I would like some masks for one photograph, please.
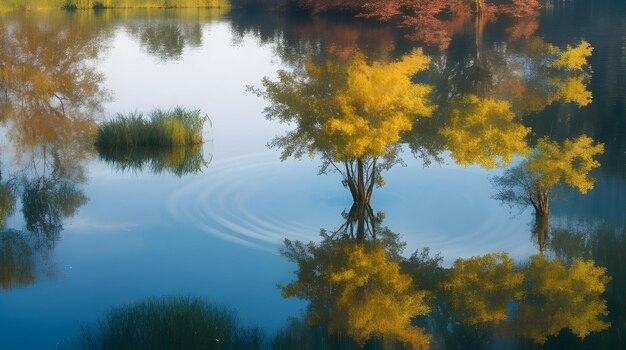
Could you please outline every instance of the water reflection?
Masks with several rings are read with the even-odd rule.
[[[100,319],[96,326],[83,326],[81,333],[82,349],[143,349],[147,348],[168,349],[250,349],[261,349],[263,332],[257,328],[246,328],[241,325],[237,318],[236,312],[228,308],[205,302],[197,298],[182,297],[174,298],[147,299],[130,306],[111,310],[107,315]]]
[[[2,21],[0,32],[0,45],[4,48],[0,53],[0,94],[2,98],[2,121],[7,128],[2,157],[3,166],[0,177],[0,225],[2,229],[2,288],[20,287],[34,284],[41,269],[46,277],[55,276],[52,252],[63,230],[65,221],[73,216],[88,200],[80,185],[86,183],[85,162],[92,156],[96,119],[103,111],[103,103],[110,99],[110,93],[102,87],[104,76],[97,71],[95,65],[105,49],[104,42],[109,33],[97,27],[85,26],[78,31],[73,23],[54,16],[44,23],[22,15],[15,19]],[[15,211],[18,198],[24,227],[5,228],[8,219]]]
[[[164,16],[148,17],[142,16],[143,12],[135,11],[136,20],[131,22],[125,23],[125,30],[131,37],[139,41],[140,46],[150,55],[156,57],[162,62],[177,61],[181,59],[185,50],[192,50],[201,47],[204,39],[203,26],[203,22],[211,22],[216,21],[223,17],[229,11],[220,9],[210,9],[194,10],[190,9],[188,10],[180,10],[165,12]]]
[[[202,145],[193,145],[189,146],[183,146],[148,148],[112,149],[99,148],[98,151],[99,158],[118,171],[123,172],[141,173],[147,171],[157,174],[165,172],[169,172],[179,177],[190,174],[201,172],[208,164],[202,153]]]
[[[505,347],[513,342],[520,347],[532,347],[531,343],[568,347],[619,348],[624,328],[623,226],[603,219],[623,220],[623,182],[613,176],[622,174],[625,163],[620,125],[621,109],[617,53],[595,65],[593,98],[590,67],[564,69],[555,62],[579,45],[574,39],[556,44],[531,35],[537,28],[536,8],[509,8],[508,19],[491,19],[486,10],[479,21],[461,17],[421,17],[414,37],[446,50],[426,51],[431,61],[403,46],[389,25],[372,26],[344,19],[276,17],[266,22],[244,12],[230,17],[235,44],[253,32],[261,44],[268,43],[290,69],[265,87],[276,88],[271,108],[295,113],[284,120],[295,122],[296,130],[274,141],[288,155],[320,155],[324,160],[322,171],[337,169],[357,205],[345,212],[338,229],[326,230],[321,241],[310,245],[293,242],[285,249],[303,274],[284,288],[285,295],[303,298],[311,303],[305,322],[294,320],[273,339],[274,348],[348,348],[352,347],[391,348],[428,342],[432,348]],[[1,56],[0,119],[6,122],[19,164],[12,171],[3,167],[0,182],[0,225],[11,227],[2,231],[2,289],[31,285],[37,280],[39,261],[52,250],[68,220],[85,204],[86,162],[93,153],[90,147],[95,121],[105,97],[97,71],[62,69],[82,58],[74,50],[90,51],[90,42],[82,48],[70,48],[67,62],[46,43],[38,43],[45,37],[63,47],[67,43],[45,24],[27,21],[4,24]],[[538,211],[529,231],[539,254],[519,261],[501,252],[458,261],[444,268],[441,258],[422,251],[407,258],[401,255],[403,242],[382,224],[383,217],[368,206],[375,185],[382,185],[382,171],[400,162],[401,148],[406,146],[425,161],[448,162],[492,168],[519,164],[505,171],[499,181],[505,188],[498,199],[521,203]],[[206,28],[193,16],[164,17],[140,21],[141,16],[123,18],[123,29],[150,55],[166,63],[183,60],[189,49],[207,44]],[[99,152],[100,158],[120,171],[193,174],[201,162],[196,148],[163,151]],[[265,221],[254,220],[242,230],[241,205],[228,220],[227,233],[267,234],[272,244],[279,238],[289,214]],[[422,105],[420,111],[407,107],[404,116],[387,114],[408,90],[416,93]],[[193,199],[202,198],[193,209],[211,207],[216,198],[205,182],[187,191]],[[224,181],[213,182],[231,196],[228,185],[240,186],[241,167],[234,160]],[[73,15],[93,22],[81,29],[106,32],[113,27],[107,18]],[[591,217],[593,224],[576,228],[562,224],[563,216]],[[611,50],[618,50],[620,39],[619,30],[610,30]],[[74,98],[68,87],[83,86],[75,95],[94,93],[97,98]],[[380,79],[379,71],[397,70],[407,73]],[[598,85],[598,71],[612,78],[606,85]],[[245,170],[258,178],[275,172],[259,173],[254,165]],[[219,214],[198,219],[204,224],[214,223]],[[51,63],[34,67],[26,57]],[[488,32],[494,26],[504,26],[506,34]],[[16,215],[23,215],[24,227],[13,225]],[[505,337],[522,337],[524,341],[499,342]],[[72,78],[88,76],[94,86]],[[76,30],[77,43],[89,35]],[[52,27],[65,34],[63,27],[52,20]],[[414,72],[401,68],[411,60]],[[597,213],[607,207],[614,214]],[[601,142],[605,145],[604,159],[600,153]],[[393,103],[377,104],[388,97]],[[23,33],[34,32],[35,41]],[[575,194],[590,191],[586,198]]]
[[[32,176],[24,175],[21,182],[21,193],[22,210],[27,230],[36,234],[45,236],[48,241],[57,241],[63,229],[63,223],[64,219],[72,217],[77,213],[78,209],[89,201],[78,185],[85,180],[81,175],[76,173],[71,169],[66,168],[60,163],[59,158],[55,155],[50,166],[44,163],[43,168],[43,173]]]
[[[374,216],[372,208],[367,205],[355,203],[348,214],[344,215],[346,222],[337,230],[331,233],[322,230],[323,242],[305,244],[301,242],[286,240],[282,255],[298,265],[297,280],[280,288],[284,297],[296,297],[310,301],[305,319],[308,324],[322,324],[326,326],[328,333],[351,337],[358,345],[363,346],[371,337],[383,337],[389,342],[396,341],[420,348],[428,345],[430,338],[421,327],[414,327],[411,323],[411,318],[431,311],[426,301],[427,292],[414,290],[411,277],[400,272],[399,255],[403,247],[396,234],[382,226],[382,213]]]
[[[108,33],[95,27],[87,27],[79,30],[61,20],[53,19],[44,24],[38,23],[36,19],[26,17],[13,21],[2,21],[0,33],[0,45],[4,48],[0,54],[2,101],[2,121],[9,122],[10,134],[18,155],[26,152],[28,148],[41,144],[76,145],[70,157],[85,158],[95,130],[95,117],[102,112],[102,104],[109,99],[109,94],[102,86],[104,76],[95,69],[94,64],[104,51],[104,41]]]
[[[499,338],[520,337],[542,344],[565,329],[582,339],[593,333],[609,328],[607,302],[604,292],[611,279],[604,268],[591,259],[580,257],[561,260],[544,255],[543,251],[522,262],[514,262],[507,253],[492,253],[465,259],[457,259],[450,268],[442,268],[442,256],[430,256],[428,249],[417,251],[408,259],[401,255],[404,245],[397,234],[382,225],[383,213],[374,214],[371,207],[354,204],[350,211],[343,214],[345,221],[337,230],[321,231],[322,241],[308,243],[286,240],[281,254],[297,265],[296,281],[280,287],[284,296],[307,300],[309,305],[304,319],[306,326],[293,320],[289,325],[310,340],[310,334],[325,334],[322,338],[330,344],[343,343],[347,345],[400,344],[413,347],[451,348],[458,344],[482,348]],[[289,343],[288,329],[279,333],[275,341]]]

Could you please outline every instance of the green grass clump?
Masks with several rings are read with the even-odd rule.
[[[214,349],[261,349],[263,341],[262,332],[257,328],[248,329],[241,327],[238,323],[235,312],[229,309],[205,302],[197,298],[182,297],[172,298],[149,299],[125,308],[113,309],[93,327],[83,326],[81,332],[81,341],[84,348],[89,349]]]
[[[202,135],[203,126],[208,117],[202,116],[198,110],[186,110],[177,106],[174,110],[165,111],[160,109],[153,110],[149,115],[149,119],[144,118],[142,114],[132,113],[125,115],[118,114],[117,118],[103,123],[98,128],[95,145],[98,150],[121,150],[139,147],[165,147],[198,145],[203,142]]]

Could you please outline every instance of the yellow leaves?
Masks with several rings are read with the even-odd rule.
[[[587,90],[587,85],[584,81],[588,79],[588,75],[584,74],[580,74],[580,75],[568,77],[562,80],[560,79],[554,79],[550,81],[559,89],[552,97],[551,100],[561,100],[567,103],[574,103],[580,106],[586,106],[592,102],[592,95],[591,91]]]
[[[332,331],[352,336],[358,343],[363,344],[373,336],[382,336],[391,335],[401,341],[411,343],[415,348],[426,347],[430,337],[422,332],[423,330],[412,326],[410,320],[414,316],[425,314],[430,311],[424,300],[426,292],[413,292],[411,276],[400,273],[398,264],[388,259],[383,244],[375,242],[360,244],[349,241],[338,241],[333,243],[332,264],[322,267],[321,274],[337,293],[332,303],[336,316],[328,323]]]
[[[518,314],[514,320],[513,327],[519,334],[532,339],[538,343],[543,344],[549,335],[557,335],[562,328],[569,328],[578,337],[583,338],[592,332],[600,331],[608,328],[609,324],[599,318],[608,315],[606,301],[601,297],[610,278],[606,274],[605,268],[595,266],[594,261],[577,259],[570,266],[566,266],[558,260],[549,260],[541,255],[531,257],[529,265],[524,270],[527,281],[527,288],[525,297],[519,307]]]
[[[587,58],[592,55],[593,48],[588,42],[583,40],[578,46],[574,47],[567,45],[566,50],[560,53],[558,58],[548,63],[547,67],[551,68],[571,70],[577,70],[581,71],[586,64],[587,66]]]
[[[290,156],[300,157],[318,151],[335,161],[345,162],[369,157],[374,159],[384,155],[400,141],[400,134],[410,131],[417,119],[431,115],[435,107],[430,100],[431,87],[423,84],[417,84],[412,81],[413,75],[429,66],[430,59],[418,49],[391,62],[368,61],[363,54],[357,53],[347,57],[336,57],[331,54],[329,59],[319,64],[309,60],[292,72],[279,71],[279,80],[275,83],[266,78],[263,82],[266,91],[253,91],[269,100],[272,105],[264,111],[268,118],[296,124],[298,129],[276,139],[271,143],[283,148],[283,158]]]
[[[558,334],[561,329],[568,328],[578,337],[583,338],[590,333],[606,329],[610,325],[601,318],[608,315],[606,301],[601,297],[610,279],[606,274],[606,268],[596,266],[592,260],[577,259],[568,266],[556,259],[549,260],[542,255],[531,256],[529,263],[520,268],[514,268],[511,258],[505,253],[456,260],[443,285],[444,290],[448,292],[451,310],[462,323],[473,325],[490,322],[505,330],[510,327],[513,334],[526,337],[543,344],[548,336]],[[512,317],[511,323],[502,322]]]
[[[426,117],[432,114],[433,108],[428,99],[431,87],[421,84],[415,84],[410,80],[416,72],[426,69],[430,61],[429,57],[423,55],[421,50],[416,50],[395,62],[387,63],[376,62],[369,64],[362,55],[357,55],[345,67],[345,83],[338,82],[332,98],[338,107],[338,112],[323,124],[323,131],[330,137],[334,156],[338,160],[361,158],[367,156],[379,156],[384,153],[388,145],[397,143],[402,132],[411,130],[413,123],[418,116]]]
[[[507,306],[510,300],[518,300],[522,294],[520,288],[524,278],[523,274],[514,272],[512,259],[505,253],[493,253],[480,257],[474,257],[467,259],[460,259],[456,260],[447,280],[443,285],[444,290],[450,292],[450,302],[453,312],[458,315],[462,322],[473,325],[478,323],[504,321],[508,318]]]
[[[511,111],[511,107],[508,102],[489,98],[483,99],[473,95],[469,95],[462,98],[453,108],[450,125],[441,129],[440,133],[447,139],[447,145],[451,152],[451,156],[458,164],[466,166],[477,164],[489,169],[510,163],[515,154],[523,155],[531,153],[525,141],[526,136],[531,130],[516,122],[516,115]]]
[[[326,322],[330,332],[349,336],[362,345],[374,336],[410,344],[416,349],[428,347],[430,336],[424,333],[423,329],[411,325],[411,317],[427,314],[430,310],[425,300],[426,291],[414,291],[412,278],[408,275],[400,273],[399,263],[389,258],[383,243],[374,241],[360,243],[349,240],[337,240],[318,245],[310,244],[306,247],[301,243],[288,243],[290,253],[286,254],[291,259],[297,261],[300,269],[298,280],[282,288],[284,297],[295,296],[307,298],[312,302],[306,319],[311,323]]]
[[[604,149],[604,144],[595,144],[592,138],[583,135],[575,139],[568,139],[564,141],[562,145],[547,138],[543,138],[538,141],[536,153],[527,161],[526,165],[529,171],[538,175],[538,182],[541,187],[548,188],[562,182],[572,187],[577,189],[584,194],[594,186],[594,179],[589,177],[589,172],[601,164],[593,157],[603,153]]]

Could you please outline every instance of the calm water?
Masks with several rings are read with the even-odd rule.
[[[449,27],[447,45],[409,41],[404,30],[359,20],[200,10],[0,13],[0,68],[6,66],[0,94],[0,174],[0,348],[5,349],[78,348],[81,325],[92,325],[113,307],[124,307],[147,297],[196,296],[237,310],[241,325],[261,327],[269,341],[292,320],[307,318],[309,300],[283,297],[276,285],[296,282],[298,265],[279,254],[285,239],[321,242],[320,230],[339,231],[346,222],[364,222],[400,235],[392,240],[406,243],[404,258],[425,247],[442,256],[440,270],[451,268],[456,259],[506,251],[518,267],[539,253],[567,264],[580,257],[605,268],[612,280],[599,298],[608,306],[608,330],[593,331],[582,341],[562,322],[549,331],[544,348],[626,348],[626,269],[626,103],[626,11],[618,6],[574,3],[545,9],[524,32],[504,21],[480,25],[470,20]],[[441,108],[401,138],[399,155],[405,162],[382,173],[386,185],[373,190],[371,212],[385,212],[382,224],[363,213],[349,214],[353,200],[339,173],[317,175],[325,157],[320,153],[281,161],[281,147],[268,147],[269,141],[303,125],[266,119],[264,109],[274,103],[249,91],[248,86],[263,90],[263,77],[277,82],[279,70],[301,70],[305,62],[327,62],[359,51],[371,62],[383,62],[406,55],[419,46],[432,58],[429,68],[417,74],[415,81],[432,86],[432,100]],[[584,195],[569,186],[552,198],[548,226],[537,230],[532,207],[521,212],[492,198],[498,192],[491,180],[525,159],[513,149],[511,164],[489,168],[474,161],[466,167],[440,130],[454,126],[447,103],[470,94],[509,101],[520,126],[530,128],[526,139],[531,148],[544,136],[558,143],[585,134],[605,147],[591,173],[596,185]],[[176,106],[198,109],[212,118],[204,131],[205,142],[195,159],[204,158],[197,167],[185,170],[174,152],[132,163],[123,155],[108,162],[91,147],[95,123],[123,113]],[[413,320],[432,335],[432,348],[532,348],[541,346],[513,331],[514,337],[490,323],[465,325],[452,315],[442,323],[435,311],[429,320]],[[550,76],[536,72],[542,63],[530,46],[545,52],[548,43],[561,48],[586,40],[595,48],[585,75]],[[562,301],[538,315],[555,314],[573,307]],[[540,316],[530,313],[529,322],[554,327]],[[335,339],[336,346],[350,349],[351,343]],[[367,346],[380,349],[387,343],[370,341]],[[583,93],[591,94],[593,101],[579,102]],[[578,79],[578,85],[566,85],[568,79]],[[514,330],[525,328],[513,322]]]

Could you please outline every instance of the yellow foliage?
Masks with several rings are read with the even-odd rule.
[[[321,273],[338,292],[332,306],[342,315],[330,321],[331,331],[348,334],[354,338],[358,343],[363,344],[374,335],[393,335],[397,340],[412,344],[415,348],[428,347],[429,336],[423,333],[422,329],[411,326],[410,320],[413,316],[427,314],[430,310],[424,300],[426,292],[412,292],[412,278],[408,275],[401,274],[397,263],[388,260],[383,245],[374,243],[367,246],[344,241],[336,244],[332,255],[338,259]]]
[[[526,163],[528,170],[537,175],[539,186],[544,188],[548,188],[562,182],[572,187],[577,189],[584,194],[594,186],[594,179],[589,177],[589,172],[601,164],[593,157],[603,153],[604,149],[604,144],[594,144],[593,138],[583,135],[575,139],[566,139],[562,145],[545,137],[539,140],[536,152]]]
[[[492,168],[510,163],[514,154],[525,155],[531,153],[524,138],[530,131],[530,129],[516,122],[516,116],[511,110],[509,102],[489,98],[481,99],[474,95],[466,95],[453,107],[450,125],[441,129],[440,133],[447,139],[447,145],[452,157],[458,164],[466,166],[477,164],[487,168]]]
[[[559,53],[559,57],[551,62],[546,65],[550,68],[564,69],[571,70],[582,70],[585,65],[587,65],[587,58],[592,55],[593,48],[588,42],[583,40],[577,47],[572,47],[568,44],[565,51]]]
[[[428,313],[430,309],[425,300],[426,291],[414,291],[412,278],[408,275],[400,273],[399,264],[389,258],[382,243],[378,242],[359,243],[349,240],[329,241],[330,247],[323,245],[319,248],[308,245],[313,254],[309,259],[297,258],[301,271],[299,280],[282,288],[284,297],[295,296],[310,298],[312,302],[307,319],[309,323],[327,322],[330,332],[350,336],[361,346],[372,337],[380,337],[390,340],[397,340],[411,345],[416,349],[427,348],[431,337],[421,328],[411,326],[411,318]]]
[[[610,278],[606,274],[605,268],[595,266],[594,261],[577,259],[570,266],[566,266],[559,260],[549,260],[541,255],[531,257],[529,266],[525,270],[527,290],[525,298],[520,304],[513,326],[521,335],[532,339],[538,343],[543,344],[549,335],[557,335],[562,328],[569,328],[578,337],[583,338],[592,332],[606,330],[610,324],[599,318],[608,315],[606,301],[601,297]]]
[[[430,61],[429,57],[423,55],[421,50],[416,50],[395,62],[385,63],[375,62],[369,65],[362,55],[357,55],[345,68],[346,77],[345,87],[335,90],[333,98],[339,107],[338,113],[330,117],[323,125],[324,132],[330,135],[334,157],[339,160],[353,159],[368,156],[382,156],[389,144],[398,143],[401,132],[410,131],[416,118],[430,116],[434,107],[427,101],[431,89],[428,85],[415,84],[410,80],[416,72],[426,69]]]
[[[521,298],[522,294],[520,288],[524,278],[523,274],[515,272],[512,259],[505,253],[493,253],[482,256],[456,260],[443,287],[450,295],[450,305],[453,312],[460,318],[461,322],[474,325],[479,323],[504,321],[508,318],[507,306],[509,301]]]
[[[174,118],[167,118],[162,121],[162,125],[159,125],[161,134],[160,137],[164,140],[168,140],[172,146],[178,146],[186,144],[186,131],[185,127],[182,122]]]
[[[550,98],[550,102],[558,100],[561,100],[567,103],[574,103],[580,106],[586,106],[592,102],[592,95],[591,91],[587,90],[587,85],[585,82],[589,76],[584,74],[568,77],[563,80],[559,79],[552,79],[551,81],[559,90]]]

